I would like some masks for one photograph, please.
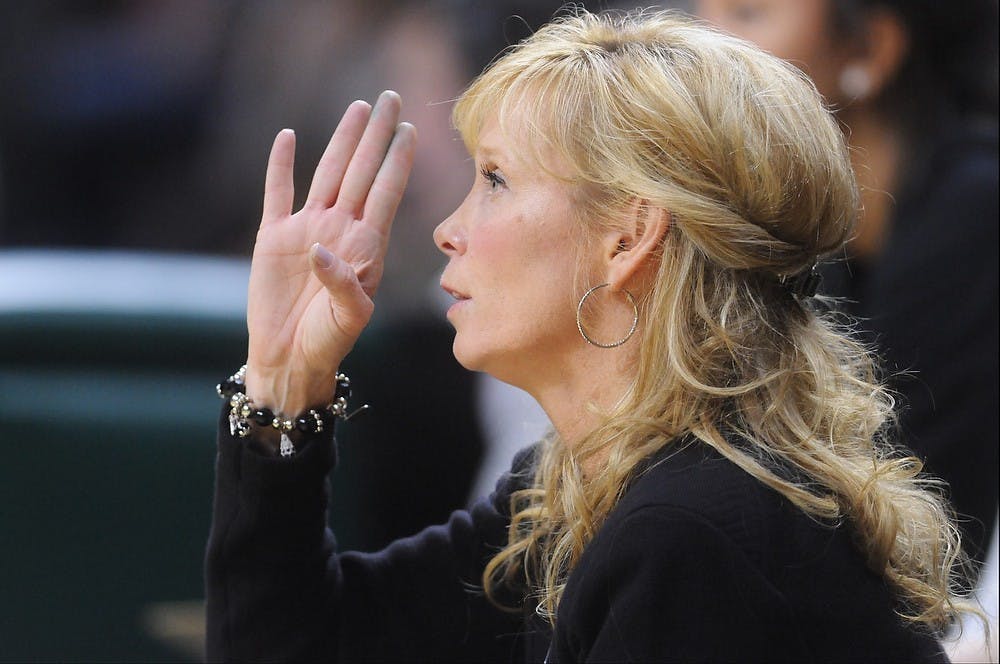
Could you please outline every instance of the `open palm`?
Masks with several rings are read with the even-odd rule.
[[[294,133],[284,129],[275,139],[267,169],[263,215],[254,250],[248,297],[249,344],[247,390],[255,402],[292,414],[330,400],[336,369],[372,316],[374,295],[381,278],[390,229],[412,164],[416,134],[412,125],[398,123],[400,100],[394,92],[383,92],[373,109],[359,100],[347,109],[315,171],[305,205],[293,214]]]

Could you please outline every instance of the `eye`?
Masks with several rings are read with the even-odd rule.
[[[489,185],[491,189],[495,191],[500,187],[505,187],[506,183],[503,177],[493,168],[484,165],[480,167],[480,173],[484,179]]]
[[[759,21],[765,17],[767,12],[767,8],[764,3],[757,1],[745,1],[732,3],[729,9],[729,16],[738,23],[747,24]]]

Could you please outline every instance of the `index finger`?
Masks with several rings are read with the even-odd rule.
[[[268,222],[291,214],[294,196],[293,171],[295,148],[295,135],[292,129],[283,129],[275,137],[269,157],[265,178],[262,225]]]

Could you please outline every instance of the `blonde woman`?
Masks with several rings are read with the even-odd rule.
[[[812,300],[814,265],[849,238],[859,201],[842,136],[814,89],[795,69],[745,43],[666,13],[598,16],[580,12],[543,28],[494,63],[459,99],[453,116],[479,172],[469,195],[433,235],[448,260],[441,286],[456,299],[447,316],[456,329],[454,352],[460,364],[523,388],[536,398],[554,424],[550,436],[521,454],[487,500],[377,554],[339,553],[325,518],[325,478],[335,459],[332,421],[353,411],[337,368],[370,317],[392,216],[412,160],[414,129],[398,122],[399,98],[386,92],[373,109],[359,102],[349,107],[318,167],[304,208],[292,214],[293,134],[280,132],[272,151],[249,291],[247,368],[219,386],[228,401],[222,422],[214,519],[207,560],[209,659],[465,660],[469,661],[838,660],[945,661],[934,637],[959,611],[951,585],[960,547],[934,483],[919,476],[920,464],[890,446],[892,398],[874,381],[871,358],[827,319]],[[448,427],[447,413],[427,413]]]

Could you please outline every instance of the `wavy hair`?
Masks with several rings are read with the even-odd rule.
[[[961,606],[954,593],[961,548],[938,483],[920,475],[921,463],[889,445],[894,400],[877,379],[872,356],[832,315],[793,296],[781,281],[810,268],[817,258],[839,249],[851,234],[860,203],[843,136],[813,86],[799,71],[749,44],[667,11],[596,15],[580,11],[550,23],[500,57],[463,93],[454,110],[454,122],[472,152],[482,126],[492,116],[551,173],[552,156],[568,166],[579,206],[585,238],[609,229],[634,200],[671,213],[671,228],[663,240],[654,284],[640,299],[641,337],[633,383],[618,405],[604,415],[603,424],[571,449],[553,433],[544,443],[531,488],[513,493],[509,543],[488,564],[482,582],[495,602],[506,585],[525,579],[542,615],[552,622],[569,574],[645,459],[689,436],[711,447],[815,518],[828,523],[848,521],[869,564],[896,588],[902,615],[938,629],[947,625]],[[581,468],[598,453],[610,454],[600,474],[586,476]]]

